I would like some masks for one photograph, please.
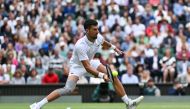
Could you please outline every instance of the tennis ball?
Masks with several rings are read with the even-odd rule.
[[[116,71],[112,71],[112,75],[115,77],[118,76],[118,72]]]

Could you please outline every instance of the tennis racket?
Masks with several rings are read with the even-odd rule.
[[[109,78],[112,83],[114,82],[114,78],[112,74],[112,71],[109,65],[107,63],[106,67],[107,73]]]

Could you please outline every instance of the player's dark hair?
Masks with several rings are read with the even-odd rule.
[[[93,25],[93,26],[97,26],[98,24],[99,23],[95,20],[89,19],[85,21],[84,24],[84,28],[85,30],[89,28]]]

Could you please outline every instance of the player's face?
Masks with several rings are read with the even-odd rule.
[[[92,39],[96,39],[99,32],[98,30],[98,26],[91,26],[88,31],[88,34]]]

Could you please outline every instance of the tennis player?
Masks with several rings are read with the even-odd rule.
[[[121,51],[115,46],[108,42],[104,40],[103,36],[100,35],[98,29],[98,24],[96,20],[86,20],[84,24],[84,28],[86,32],[86,35],[77,41],[74,48],[73,54],[70,61],[70,71],[65,87],[58,89],[57,89],[50,93],[50,94],[40,101],[31,105],[30,104],[30,109],[39,109],[46,104],[60,97],[60,96],[70,94],[75,88],[80,76],[84,75],[87,71],[88,72],[96,77],[103,78],[106,82],[110,81],[110,80],[107,74],[106,67],[97,60],[93,60],[94,54],[98,51],[99,47],[110,48],[112,49],[119,54],[122,54],[122,51]],[[142,96],[139,97],[133,100],[132,100],[127,96],[123,86],[117,77],[114,77],[114,80],[113,85],[115,89],[118,96],[120,96],[123,101],[126,105],[128,109],[135,109],[138,104],[142,101],[144,97]]]

